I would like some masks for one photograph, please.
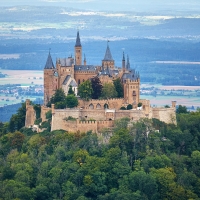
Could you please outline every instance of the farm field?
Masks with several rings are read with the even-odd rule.
[[[8,75],[4,78],[0,78],[0,84],[1,88],[0,93],[0,107],[3,107],[7,105],[11,105],[23,102],[27,99],[29,99],[32,101],[34,101],[39,98],[43,98],[43,96],[39,96],[34,94],[32,96],[30,92],[25,95],[26,94],[20,94],[19,96],[18,92],[21,87],[21,90],[26,91],[30,90],[30,88],[39,88],[43,89],[43,71],[39,71],[21,70],[0,70],[0,73]],[[15,87],[15,92],[10,88],[12,88],[14,84],[19,84],[21,85]],[[8,87],[10,83],[11,87]],[[9,89],[10,90],[12,91],[10,93]]]
[[[30,86],[34,84],[35,85],[42,85],[43,83],[43,71],[23,70],[0,70],[0,71],[2,74],[6,74],[9,75],[5,77],[0,79],[0,85],[11,84],[20,84],[24,86]]]

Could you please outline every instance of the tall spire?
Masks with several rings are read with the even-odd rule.
[[[45,69],[54,69],[55,67],[54,66],[50,52],[50,49],[49,52],[48,57],[46,62]]]
[[[123,72],[125,72],[126,65],[125,67],[126,64],[125,63],[125,56],[123,51],[122,65]]]
[[[86,57],[84,53],[84,65],[86,65]]]
[[[81,43],[79,33],[79,31],[77,31],[77,34],[75,47],[81,47]]]
[[[126,69],[130,69],[130,67],[129,56],[127,54],[127,62]]]
[[[124,52],[123,50],[123,56],[122,61],[125,61],[125,57]]]
[[[109,45],[107,42],[107,47],[105,55],[103,60],[106,61],[113,61],[112,55],[109,47]],[[108,40],[108,42],[109,42],[109,41]]]

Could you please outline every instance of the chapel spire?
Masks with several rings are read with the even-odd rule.
[[[48,57],[46,63],[44,70],[45,69],[54,69],[55,67],[54,66],[50,52],[50,49],[49,51]]]
[[[77,31],[77,34],[75,46],[75,65],[82,65],[82,48],[80,38],[79,31]]]
[[[81,43],[80,38],[79,31],[77,31],[77,34],[75,47],[81,47]]]

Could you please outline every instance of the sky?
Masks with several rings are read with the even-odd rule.
[[[105,10],[110,11],[128,11],[149,12],[169,10],[176,12],[177,11],[200,11],[200,0],[0,0],[1,4],[1,6],[11,6],[24,5],[45,6],[59,6],[75,8],[93,10],[97,10],[101,11]]]

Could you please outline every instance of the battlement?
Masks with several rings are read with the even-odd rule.
[[[109,99],[92,99],[88,101],[91,102],[96,102],[94,103],[99,102],[105,102],[113,101],[117,101],[121,100],[120,101],[125,99],[123,98],[111,98]]]
[[[127,83],[139,83],[140,81],[139,77],[138,79],[134,80],[129,80],[128,78]]]
[[[89,74],[87,73],[92,74],[96,74],[96,71],[89,71],[91,70],[86,71],[76,70],[75,73],[85,74]]]
[[[78,121],[78,124],[85,124],[89,125],[92,124],[96,124],[98,122],[94,120],[95,121],[91,120],[84,120],[82,121]]]

